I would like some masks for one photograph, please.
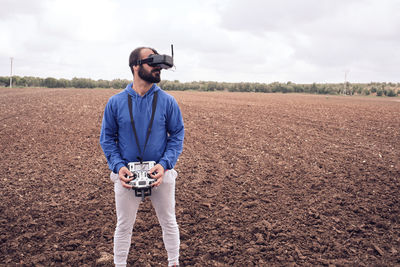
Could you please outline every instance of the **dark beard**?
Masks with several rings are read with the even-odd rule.
[[[159,83],[161,79],[160,76],[161,69],[156,69],[151,72],[147,72],[141,65],[139,68],[138,74],[141,79],[150,83]]]

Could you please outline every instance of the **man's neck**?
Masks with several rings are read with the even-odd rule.
[[[149,83],[144,81],[140,79],[135,79],[132,86],[133,90],[141,96],[143,96],[150,90],[153,85],[153,83]]]

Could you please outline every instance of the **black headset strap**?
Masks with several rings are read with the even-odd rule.
[[[151,131],[154,119],[157,103],[157,96],[158,91],[156,91],[153,96],[152,107],[152,113],[148,128],[147,129],[146,138],[143,150],[143,153],[141,150],[139,143],[138,137],[135,126],[133,118],[132,109],[132,100],[130,95],[128,93],[128,102],[130,117],[132,128],[135,136],[135,140],[137,145],[140,156],[138,159],[142,164],[143,160],[143,155],[149,138]]]

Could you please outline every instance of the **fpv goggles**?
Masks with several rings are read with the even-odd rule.
[[[146,59],[137,60],[136,64],[134,65],[139,65],[146,64],[146,63],[152,67],[159,67],[163,69],[168,69],[174,66],[173,59],[173,54],[174,56],[173,50],[173,46],[171,43],[171,52],[172,56],[166,55],[153,54],[148,56]]]
[[[170,56],[166,55],[152,54],[153,55],[149,55],[146,59],[137,60],[136,65],[139,65],[146,64],[146,63],[152,67],[159,67],[163,69],[168,69],[172,67],[173,67],[173,58]]]

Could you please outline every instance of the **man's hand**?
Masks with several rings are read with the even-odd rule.
[[[151,185],[156,187],[159,186],[162,182],[164,174],[164,170],[165,171],[163,166],[159,164],[157,164],[152,168],[148,171],[148,172],[152,178],[158,180]],[[156,174],[154,175],[151,173],[156,172]]]
[[[126,188],[132,188],[132,186],[127,184],[129,182],[134,179],[133,178],[128,178],[124,175],[131,176],[133,176],[133,174],[129,171],[127,167],[121,167],[119,171],[119,178],[121,181],[122,186]]]

